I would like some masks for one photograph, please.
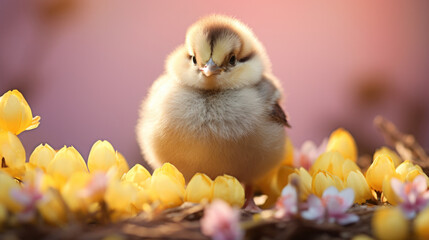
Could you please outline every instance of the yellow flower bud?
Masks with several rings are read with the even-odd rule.
[[[86,172],[75,172],[63,187],[61,191],[61,195],[66,203],[72,211],[79,211],[86,212],[87,208],[88,208],[90,203],[89,199],[84,199],[80,194],[81,190],[90,182],[91,176]]]
[[[396,173],[398,173],[400,177],[403,181],[413,181],[416,176],[421,175],[425,176],[426,179],[428,184],[429,184],[429,179],[420,166],[418,165],[413,164],[410,160],[407,160],[403,162],[396,168]]]
[[[356,162],[357,158],[357,148],[356,143],[352,135],[346,130],[342,128],[340,128],[332,132],[332,133],[329,138],[327,147],[326,151],[336,151],[340,153],[344,158],[345,159],[349,159],[355,162]]]
[[[160,171],[155,171],[151,179],[151,184],[150,191],[152,192],[151,196],[154,198],[153,201],[159,201],[162,208],[169,208],[179,206],[183,203],[185,190],[184,183],[180,179],[179,175],[175,175],[178,171],[173,165],[169,164],[169,166]]]
[[[302,168],[297,169],[295,173],[293,173],[288,176],[289,181],[290,183],[292,179],[295,178],[299,179],[300,199],[301,201],[305,201],[311,193],[312,191],[312,178],[305,168],[301,167]]]
[[[210,201],[212,198],[212,188],[213,182],[207,175],[200,173],[196,173],[191,179],[188,184],[185,193],[185,201],[188,202],[198,203],[206,201]]]
[[[360,168],[357,165],[357,164],[349,159],[346,159],[344,163],[343,164],[343,180],[345,181],[347,178],[350,172],[356,171],[361,172]]]
[[[132,215],[135,211],[132,204],[136,201],[138,189],[134,184],[128,182],[124,182],[116,180],[112,180],[109,184],[106,191],[105,196],[105,200],[109,208],[110,209]]]
[[[55,225],[59,226],[64,225],[67,221],[67,216],[64,203],[60,198],[60,193],[56,192],[57,190],[50,189],[44,193],[44,200],[42,201],[38,201],[37,203],[37,207],[39,212],[45,221],[53,225]]]
[[[429,207],[426,207],[424,210],[419,213],[414,221],[414,233],[416,234],[417,238],[418,239],[425,240],[429,239]]]
[[[20,189],[20,187],[16,180],[7,174],[2,172],[0,172],[0,205],[3,204],[8,209],[13,212],[17,212],[21,210],[22,206],[17,203],[11,196],[10,192],[14,189]]]
[[[143,210],[144,210],[145,206],[149,204],[154,197],[152,192],[151,192],[149,187],[141,187],[136,185],[137,187],[136,198],[132,203],[135,208],[140,211]],[[149,182],[150,185],[150,179],[148,179],[144,182]]]
[[[42,169],[46,172],[48,166],[54,157],[56,153],[56,151],[48,144],[42,145],[44,144],[40,144],[40,145],[36,147],[30,156],[29,160],[29,164],[30,163],[35,166]]]
[[[404,181],[400,178],[399,174],[396,173],[389,176],[386,176],[384,179],[382,188],[382,192],[385,199],[383,199],[381,200],[387,201],[391,204],[393,205],[397,205],[400,201],[400,199],[396,194],[392,188],[391,185],[391,180],[392,178],[396,178],[402,181]]]
[[[26,160],[25,150],[21,142],[18,137],[10,132],[6,131],[0,129],[0,169],[5,172],[9,173],[13,177],[21,178],[25,171],[25,158]]]
[[[230,204],[235,206],[242,207],[244,203],[244,199],[245,195],[244,189],[240,182],[234,177],[227,175],[217,176],[213,183],[212,195],[212,199],[222,199]]]
[[[401,179],[405,180],[408,174],[411,170],[415,169],[415,165],[409,160],[405,160],[405,161],[401,163],[401,164],[396,167],[396,172],[400,175]]]
[[[395,173],[395,171],[394,165],[388,154],[380,154],[373,162],[368,169],[366,173],[366,178],[368,183],[370,187],[377,191],[382,191],[382,187],[383,183],[385,177],[389,177]]]
[[[171,177],[176,181],[183,186],[185,185],[185,180],[183,174],[173,165],[169,163],[165,163],[159,168],[155,169],[154,173],[153,171],[153,176],[155,176],[159,174],[162,174],[167,175]]]
[[[57,182],[59,187],[64,185],[68,178],[69,178],[76,172],[88,172],[85,162],[79,152],[73,147],[68,147],[64,146],[63,148],[58,151],[52,160],[49,164],[47,169],[47,173],[51,175]]]
[[[341,179],[327,171],[322,170],[318,170],[314,176],[313,174],[312,183],[312,190],[314,194],[320,197],[323,195],[324,190],[331,186],[335,186],[340,192],[344,187],[344,186],[341,180]]]
[[[40,119],[39,115],[33,118],[31,110],[28,104],[21,93],[17,90],[13,90],[5,93],[0,99],[0,128],[11,132],[16,135],[26,130],[30,130],[38,127]]]
[[[380,154],[385,154],[389,155],[389,156],[392,160],[394,164],[395,168],[399,166],[400,163],[401,165],[402,160],[395,152],[387,147],[383,147],[381,148],[376,150],[376,152],[374,154],[373,159],[377,158]]]
[[[329,152],[326,152],[320,155],[316,160],[309,171],[314,175],[317,171],[322,170],[329,172],[343,180],[343,165],[345,161],[344,157],[338,152],[332,151]]]
[[[345,187],[354,189],[355,195],[355,203],[357,203],[361,204],[372,198],[372,194],[369,186],[365,178],[361,172],[359,171],[361,170],[356,170],[349,173],[345,183]]]
[[[372,222],[372,230],[377,239],[384,240],[397,240],[408,239],[409,229],[409,223],[400,209],[396,207],[382,207],[376,211],[373,217]]]
[[[286,154],[284,159],[282,163],[284,165],[290,166],[294,166],[294,147],[290,139],[290,137],[287,137],[285,143],[285,150]]]
[[[150,179],[151,176],[148,170],[141,165],[139,164],[134,165],[129,171],[122,176],[122,180],[125,181],[133,183],[140,187],[144,187],[146,180]]]
[[[110,168],[116,164],[116,155],[115,151],[113,147],[108,141],[104,141],[98,140],[98,141],[94,143],[90,151],[88,158],[88,168],[90,172],[93,172],[97,170],[107,172]]]
[[[129,171],[129,166],[126,160],[122,154],[120,152],[116,151],[116,162],[118,178],[120,179],[123,175],[124,174]]]

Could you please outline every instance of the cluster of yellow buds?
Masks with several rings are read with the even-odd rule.
[[[413,181],[416,177],[421,175],[425,177],[427,183],[429,183],[429,179],[420,166],[414,164],[408,160],[402,161],[398,155],[394,152],[387,148],[382,148],[377,150],[374,156],[373,162],[368,169],[366,173],[366,178],[368,183],[371,187],[374,190],[382,193],[383,197],[382,198],[383,201],[387,201],[395,206],[398,202],[398,197],[393,191],[391,186],[391,182],[392,178],[398,179],[403,182],[409,182]]]
[[[268,176],[263,179],[261,186],[262,191],[266,193],[269,197],[267,202],[272,203],[278,197],[281,190],[291,179],[295,178],[299,179],[298,183],[300,188],[300,200],[304,202],[310,194],[314,194],[320,197],[327,188],[334,185],[339,191],[346,188],[352,188],[355,193],[355,203],[363,203],[367,200],[372,198],[371,190],[361,170],[356,164],[357,156],[357,149],[355,141],[351,134],[344,129],[340,128],[332,132],[328,140],[326,148],[321,151],[314,162],[308,170],[303,167],[295,166],[290,165],[294,162],[293,147],[289,141],[287,144],[287,151],[293,155],[288,155],[280,167],[276,169]],[[271,195],[273,200],[270,200]]]
[[[133,216],[142,211],[149,211],[160,210],[181,205],[184,201],[195,202],[208,202],[218,198],[240,207],[244,204],[244,189],[237,179],[228,175],[218,177],[213,181],[204,174],[198,173],[193,177],[187,187],[182,172],[168,162],[154,171],[152,175],[142,165],[137,164],[130,169],[126,160],[108,141],[98,141],[93,144],[86,163],[81,154],[73,147],[64,147],[59,150],[54,150],[49,144],[41,144],[34,149],[27,163],[24,148],[17,135],[23,131],[33,129],[38,126],[40,117],[33,117],[29,105],[19,91],[14,90],[6,93],[0,98],[0,157],[1,161],[0,176],[0,228],[5,224],[37,221],[37,217],[41,216],[46,222],[55,225],[62,225],[73,219],[81,219],[85,221],[97,220],[117,220]]]
[[[389,240],[393,239],[402,240],[410,239],[411,232],[415,239],[424,240],[429,239],[429,230],[428,226],[429,218],[429,207],[427,207],[417,215],[417,217],[410,222],[400,208],[389,206],[391,207],[382,207],[376,211],[372,220],[372,228],[373,233],[377,239],[384,240]]]

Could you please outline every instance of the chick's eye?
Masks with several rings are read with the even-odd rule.
[[[195,65],[197,64],[197,61],[195,56],[192,56],[192,60]]]
[[[233,66],[236,64],[236,59],[235,55],[232,55],[229,60],[229,64]]]

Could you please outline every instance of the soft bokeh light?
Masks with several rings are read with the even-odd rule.
[[[132,163],[141,162],[142,158],[135,139],[135,128],[139,106],[152,82],[164,71],[164,61],[167,55],[184,40],[187,27],[203,15],[219,13],[235,16],[250,26],[265,46],[273,64],[273,72],[282,82],[286,95],[283,105],[290,117],[293,128],[287,131],[296,147],[308,139],[319,142],[333,130],[339,127],[347,128],[356,139],[359,153],[371,152],[382,145],[383,139],[372,126],[374,115],[381,114],[393,121],[401,130],[415,134],[425,148],[429,149],[429,54],[428,1],[315,1],[218,1],[214,5],[203,1],[87,1],[57,0],[23,1],[7,0],[0,3],[0,94],[14,88],[19,89],[26,97],[35,115],[44,116],[37,130],[23,133],[21,138],[29,154],[38,144],[48,142],[55,150],[65,145],[73,145],[87,158],[92,143],[99,139],[107,139]]]

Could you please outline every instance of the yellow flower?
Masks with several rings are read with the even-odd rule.
[[[347,178],[350,172],[357,171],[361,172],[360,168],[357,165],[357,164],[349,159],[346,159],[343,164],[343,180],[345,181]]]
[[[404,181],[400,178],[399,174],[396,173],[389,176],[386,176],[384,179],[382,187],[382,192],[385,199],[381,199],[384,201],[386,201],[393,205],[396,205],[401,201],[394,191],[391,186],[391,180],[392,178],[396,178],[400,180],[400,181]]]
[[[373,162],[368,169],[366,173],[366,177],[367,181],[371,188],[372,188],[377,191],[382,191],[382,187],[383,183],[385,177],[389,177],[395,173],[395,170],[393,162],[387,154],[380,154]]]
[[[120,152],[116,151],[116,162],[118,178],[121,178],[128,170],[129,172],[129,166],[126,160],[122,154]]]
[[[140,187],[144,187],[145,185],[146,180],[148,180],[152,177],[151,176],[148,170],[141,165],[139,164],[134,165],[129,171],[122,176],[122,180],[125,181],[133,183]]]
[[[11,190],[16,189],[20,189],[20,187],[16,180],[14,179],[10,176],[0,171],[0,205],[3,204],[8,209],[13,212],[17,212],[21,210],[22,207],[11,197]]]
[[[346,130],[342,128],[340,128],[332,132],[332,133],[329,138],[327,147],[326,151],[336,151],[340,153],[345,159],[349,159],[355,162],[356,162],[357,158],[357,148],[356,143],[352,135]]]
[[[314,176],[313,174],[312,183],[312,190],[314,194],[320,197],[323,195],[324,190],[331,186],[335,186],[340,192],[344,187],[344,186],[340,178],[334,175],[329,172],[322,170],[318,170]]]
[[[124,182],[116,180],[112,180],[109,184],[106,191],[105,196],[105,200],[109,208],[110,209],[121,212],[128,216],[133,215],[135,211],[132,204],[136,201],[138,189],[134,184],[128,182]]]
[[[33,118],[31,110],[28,104],[21,93],[17,90],[13,90],[5,93],[0,99],[0,128],[11,132],[16,135],[26,130],[30,130],[38,127],[40,119],[39,115]]]
[[[305,168],[301,167],[302,168],[297,169],[295,173],[293,173],[288,176],[289,181],[290,183],[292,179],[295,178],[299,179],[300,201],[306,201],[310,193],[311,195],[312,189],[312,178]]]
[[[115,151],[113,147],[108,141],[104,141],[98,140],[98,141],[94,143],[90,151],[88,158],[88,168],[90,172],[92,172],[98,170],[106,172],[113,166],[116,164],[116,155]]]
[[[18,137],[10,132],[6,131],[0,129],[0,165],[1,163],[0,169],[8,173],[14,177],[21,178],[25,171],[25,161],[26,159],[25,150],[21,142]]]
[[[418,165],[413,164],[411,161],[407,160],[406,160],[400,164],[396,169],[396,173],[398,173],[403,181],[413,181],[416,176],[421,175],[425,176],[426,179],[429,184],[429,179],[420,166]]]
[[[409,230],[408,222],[404,215],[400,209],[396,207],[382,207],[376,211],[373,217],[372,222],[372,228],[373,232],[377,239],[384,240],[400,240],[408,238]]]
[[[202,173],[196,173],[191,179],[188,184],[186,188],[184,200],[188,202],[201,203],[199,202],[210,201],[212,198],[212,189],[213,181],[206,175]]]
[[[155,176],[159,174],[162,174],[167,175],[171,177],[176,181],[182,185],[184,186],[185,184],[185,180],[183,174],[173,165],[169,163],[165,163],[159,168],[155,169],[154,173],[153,171],[153,176]]]
[[[31,164],[42,169],[46,172],[48,166],[54,157],[56,153],[56,151],[48,144],[42,145],[44,144],[40,144],[40,145],[36,147],[30,156],[29,161]]]
[[[44,193],[44,198],[42,201],[38,201],[37,203],[37,207],[39,211],[39,212],[45,221],[53,225],[61,226],[62,225],[67,222],[66,206],[65,206],[63,201],[60,198],[61,194],[54,189],[50,189]]]
[[[294,147],[290,139],[290,137],[287,137],[285,143],[285,153],[286,151],[285,157],[282,163],[283,165],[292,166],[294,165]]]
[[[151,185],[150,190],[154,197],[153,201],[160,201],[161,207],[166,208],[175,207],[181,205],[183,202],[185,190],[185,181],[183,175],[178,171],[176,167],[166,162],[162,167],[155,170],[151,178]]]
[[[89,173],[85,172],[75,172],[63,187],[61,191],[61,194],[64,200],[72,211],[80,211],[85,212],[91,202],[87,199],[85,199],[80,196],[80,192],[89,182],[91,177]]]
[[[212,194],[212,199],[222,199],[230,204],[235,206],[242,207],[244,203],[245,194],[244,189],[240,182],[234,177],[224,174],[226,175],[216,177],[213,183]]]
[[[376,150],[376,152],[374,154],[373,159],[377,158],[380,154],[387,154],[391,158],[393,162],[395,167],[399,166],[400,163],[401,165],[402,160],[395,152],[387,147],[383,147],[381,148]]]
[[[150,204],[152,199],[155,197],[149,187],[145,187],[145,188],[137,186],[136,198],[135,199],[132,203],[134,207],[138,210],[144,210],[146,206],[150,206],[148,205]],[[149,181],[145,181],[147,182],[151,183]]]
[[[115,151],[112,145],[106,140],[103,141],[99,140],[94,143],[90,151],[88,159],[88,168],[90,172],[99,171],[107,172],[110,170],[114,172],[113,176],[119,180],[129,169],[128,164],[123,156],[119,152]]]
[[[372,194],[369,186],[365,178],[361,172],[359,171],[361,170],[356,170],[349,173],[345,183],[345,187],[351,188],[354,190],[355,194],[355,203],[360,203],[358,204],[365,203],[367,199],[368,200],[372,198]]]
[[[69,178],[76,172],[88,172],[85,162],[79,152],[73,147],[68,147],[64,146],[63,148],[58,151],[52,160],[49,164],[47,169],[47,173],[51,175],[57,182],[59,187],[63,186],[67,180]]]
[[[320,155],[316,160],[309,171],[314,175],[317,171],[322,170],[329,172],[343,180],[343,165],[345,161],[344,157],[339,153],[334,151],[329,151],[331,152],[326,152]]]
[[[416,235],[418,239],[425,240],[429,239],[429,226],[428,228],[429,220],[429,207],[427,207],[422,211],[420,212],[414,221],[414,232]]]

